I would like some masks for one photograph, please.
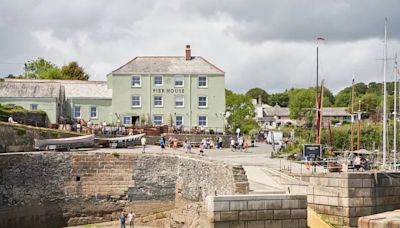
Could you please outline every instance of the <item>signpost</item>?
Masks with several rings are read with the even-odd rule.
[[[315,160],[317,157],[322,158],[322,145],[320,144],[304,144],[303,147],[303,157],[307,157],[307,160]]]

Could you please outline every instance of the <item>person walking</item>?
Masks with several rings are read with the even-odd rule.
[[[119,216],[120,224],[120,228],[126,228],[125,223],[125,218],[126,220],[125,213],[122,211]]]
[[[143,137],[141,139],[141,143],[143,150],[142,148],[142,153],[145,153],[146,143],[146,139],[147,138]]]
[[[130,227],[130,228],[134,228],[134,219],[136,218],[136,214],[135,213],[131,211],[128,215],[127,218],[128,223]]]
[[[236,147],[236,143],[234,139],[232,137],[231,139],[231,143],[230,141],[231,146],[231,150],[234,151],[235,151]]]
[[[219,137],[218,140],[218,148],[221,149],[222,149],[223,140],[222,137]]]
[[[164,150],[165,148],[165,142],[163,137],[159,139],[161,140],[159,141],[161,149]]]

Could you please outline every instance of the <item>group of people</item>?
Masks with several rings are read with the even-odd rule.
[[[231,145],[231,150],[234,151],[238,150],[243,151],[247,151],[248,146],[248,142],[246,141],[242,135],[238,135],[237,140],[235,140],[232,136],[231,138],[230,147]]]
[[[220,136],[218,136],[215,143],[210,137],[206,138],[204,138],[198,143],[200,150],[200,154],[203,154],[205,149],[221,149],[223,145],[223,138]],[[163,150],[167,147],[174,148],[172,149],[177,149],[179,145],[179,140],[174,136],[169,137],[167,141],[164,136],[160,137],[159,144],[161,149]],[[188,138],[184,138],[186,139],[182,142],[182,148],[184,149],[185,153],[191,153],[192,143]],[[145,142],[143,142],[143,137],[142,139],[143,153],[145,149]]]
[[[136,214],[133,212],[132,211],[127,214],[123,211],[122,211],[119,216],[120,226],[122,228],[126,228],[126,223],[128,224],[130,228],[133,228],[134,226],[134,219],[136,218]]]

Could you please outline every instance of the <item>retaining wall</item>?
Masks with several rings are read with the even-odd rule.
[[[307,199],[306,195],[270,194],[264,195],[247,195],[225,196],[211,196],[207,197],[206,202],[207,209],[210,222],[210,227],[217,228],[228,228],[239,227],[254,228],[287,227],[307,227]]]
[[[201,200],[209,194],[226,194],[247,193],[248,189],[247,179],[241,166],[230,166],[196,157],[159,154],[144,154],[100,152],[69,152],[65,153],[45,152],[36,153],[0,154],[0,227],[56,227],[104,221],[116,218],[118,211],[130,205],[130,202],[141,200],[158,200],[169,202],[178,197],[188,200]],[[89,219],[80,220],[81,216]]]
[[[58,130],[30,126],[26,125],[18,124],[13,124],[2,122],[0,122],[0,152],[9,152],[30,151],[34,151],[34,139],[60,138],[67,137],[81,136],[82,135],[72,132],[66,132]]]

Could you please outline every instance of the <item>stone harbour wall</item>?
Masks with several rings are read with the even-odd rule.
[[[375,173],[351,172],[346,173],[338,173],[316,174],[301,179],[309,181],[307,182],[289,180],[282,180],[289,188],[292,193],[301,194],[307,194],[308,198],[308,206],[315,210],[319,214],[323,216],[327,221],[337,227],[357,227],[358,217],[366,216],[382,212],[389,211],[400,208],[400,177],[398,173],[391,173],[379,172]]]
[[[158,200],[166,202],[173,202],[176,198],[195,201],[200,200],[211,194],[234,194],[248,191],[248,182],[242,166],[229,166],[197,157],[160,154],[144,154],[105,152],[34,152],[32,153],[8,153],[0,155],[0,227],[16,226],[21,227],[56,227],[94,222],[106,221],[116,217],[116,212],[128,206],[133,202],[147,200]],[[81,217],[90,218],[85,220],[80,219]]]
[[[281,227],[307,227],[307,199],[306,195],[272,194],[267,194],[263,195],[247,195],[225,196],[211,196],[207,197],[206,202],[208,217],[210,222],[209,227],[216,228],[224,228],[245,227],[258,228]]]

